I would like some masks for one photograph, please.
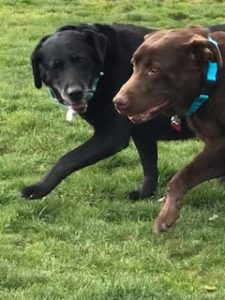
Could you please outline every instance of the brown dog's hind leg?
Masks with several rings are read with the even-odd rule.
[[[166,230],[173,225],[173,224],[179,216],[182,204],[183,198],[187,190],[203,182],[213,178],[217,178],[225,174],[225,158],[224,156],[225,150],[221,151],[208,151],[205,149],[188,165],[174,176],[169,183],[166,190],[166,194],[163,206],[158,217],[155,222],[154,229],[155,232],[158,233]]]

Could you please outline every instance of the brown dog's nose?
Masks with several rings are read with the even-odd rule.
[[[128,103],[126,98],[122,96],[116,96],[113,98],[113,102],[116,108],[117,109],[122,111],[126,109],[128,107]]]

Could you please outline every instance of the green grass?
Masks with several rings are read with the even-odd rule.
[[[225,1],[183,1],[117,0],[113,1],[61,0],[0,0],[1,33],[0,38],[0,129],[0,180],[0,299],[29,299],[130,300],[154,299],[165,300],[175,300],[224,299],[225,242],[224,238],[225,218],[224,188],[215,181],[203,184],[187,194],[185,206],[178,224],[167,234],[156,236],[152,233],[153,222],[159,211],[160,205],[156,200],[163,195],[165,186],[175,171],[185,165],[203,146],[196,141],[159,143],[160,182],[156,196],[148,200],[130,204],[127,196],[128,192],[137,187],[142,177],[142,172],[137,153],[133,145],[115,156],[74,174],[68,178],[48,196],[42,201],[24,202],[19,196],[20,188],[37,180],[46,173],[58,157],[86,140],[92,133],[92,128],[78,118],[72,127],[65,122],[65,112],[49,100],[47,89],[35,90],[32,80],[30,62],[30,54],[41,37],[52,32],[56,28],[67,23],[86,22],[124,22],[159,28],[176,26],[180,27],[190,23],[206,25],[220,23],[225,23]],[[213,221],[208,220],[214,213],[219,217]],[[215,291],[208,291],[207,286],[213,287]]]

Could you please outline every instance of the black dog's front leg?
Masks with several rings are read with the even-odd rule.
[[[147,133],[142,132],[138,132],[132,136],[132,138],[139,153],[143,168],[144,174],[144,179],[140,188],[140,189],[131,192],[129,196],[131,200],[136,200],[145,198],[149,197],[153,195],[156,189],[158,181],[158,172],[157,161],[158,157],[157,152],[157,141],[151,136]]]
[[[119,151],[128,146],[129,142],[129,137],[121,139],[116,138],[117,135],[94,135],[92,138],[77,148],[69,152],[60,158],[47,175],[39,182],[33,185],[26,187],[22,189],[22,197],[29,199],[36,199],[41,198],[45,196],[51,192],[61,181],[73,172],[92,164],[96,163],[96,162],[112,155]]]

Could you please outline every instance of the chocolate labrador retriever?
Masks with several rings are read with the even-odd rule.
[[[114,104],[119,111],[128,116],[134,123],[141,123],[156,117],[162,113],[171,116],[175,115],[180,117],[185,116],[190,127],[205,144],[203,151],[194,158],[192,162],[174,176],[167,186],[165,200],[160,213],[155,223],[155,232],[166,231],[176,220],[179,216],[184,196],[189,189],[207,180],[220,177],[225,175],[225,113],[224,102],[225,80],[225,32],[210,33],[207,29],[200,27],[188,27],[184,29],[173,29],[160,31],[147,35],[143,44],[137,49],[132,58],[133,68],[133,74],[114,98]]]

